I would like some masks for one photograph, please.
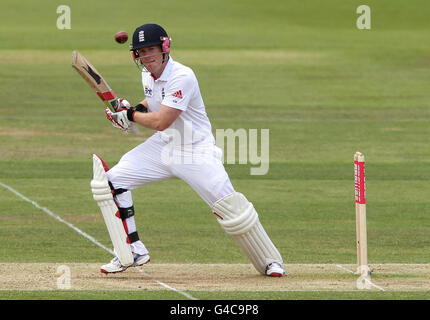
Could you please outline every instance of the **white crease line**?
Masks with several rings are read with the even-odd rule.
[[[32,204],[37,208],[43,211],[50,216],[59,221],[65,224],[74,230],[94,243],[100,247],[111,253],[113,255],[115,255],[113,251],[106,247],[91,236],[87,234],[70,223],[64,220],[60,217],[54,214],[53,212],[46,208],[42,207],[37,203],[21,194],[17,191],[10,187],[0,182],[0,185],[7,189],[22,199]]]
[[[376,288],[381,291],[385,291],[386,290],[379,286],[378,286],[371,281],[371,280],[365,278],[363,279],[367,282],[372,286]],[[346,268],[341,265],[337,265],[335,266],[349,273],[353,274],[357,274],[357,273]]]
[[[136,269],[143,274],[145,276],[151,279],[160,285],[168,289],[179,293],[192,300],[199,300],[188,294],[170,286],[164,283],[153,278],[153,277],[142,270],[138,268]]]
[[[113,251],[105,246],[99,242],[94,238],[60,217],[54,214],[53,212],[46,208],[41,206],[36,202],[26,197],[11,187],[1,182],[0,181],[0,185],[7,189],[16,195],[23,200],[30,203],[50,216],[55,219],[65,224],[81,235],[83,236],[98,246],[107,251],[113,255],[115,255]],[[180,290],[174,288],[160,281],[153,278],[152,276],[137,268],[140,272],[154,281],[161,286],[178,293],[184,296],[189,299],[198,300],[198,299]]]
[[[345,271],[352,274],[354,274],[356,273],[346,268],[341,265],[336,265],[336,267],[337,267],[344,270]]]
[[[372,286],[376,288],[381,291],[385,291],[382,287],[378,286],[371,281],[371,280],[364,278],[364,280],[370,284]]]

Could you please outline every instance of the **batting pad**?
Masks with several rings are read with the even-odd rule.
[[[113,199],[113,197],[102,161],[97,155],[93,155],[93,180],[91,181],[91,185],[93,196],[101,210],[110,237],[114,248],[114,251],[122,265],[127,266],[133,264],[134,260],[130,245],[127,242],[127,235],[122,222],[121,218],[119,214],[119,210]]]
[[[235,192],[217,201],[212,208],[215,214],[219,217],[218,221],[227,233],[231,235],[239,245],[249,258],[254,266],[260,273],[265,274],[266,266],[274,261],[283,264],[281,255],[268,236],[260,222],[257,213],[252,204],[246,198],[243,194]]]

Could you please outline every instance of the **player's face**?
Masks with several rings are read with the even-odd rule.
[[[162,66],[163,55],[162,54],[161,47],[157,45],[158,46],[152,46],[138,49],[139,57],[141,62],[145,67],[148,71],[154,74],[157,74]]]

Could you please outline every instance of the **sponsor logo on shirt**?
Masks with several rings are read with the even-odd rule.
[[[147,85],[145,85],[144,88],[144,92],[145,96],[150,97],[152,97],[152,92],[153,90]]]
[[[182,99],[182,91],[180,90],[178,91],[174,93],[173,92],[173,96],[177,98]]]

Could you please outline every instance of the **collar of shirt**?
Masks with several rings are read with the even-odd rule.
[[[170,73],[171,73],[173,62],[173,60],[171,56],[169,56],[169,59],[164,70],[163,71],[160,77],[156,79],[153,80],[155,81],[168,81]],[[152,74],[151,75],[153,78]]]

